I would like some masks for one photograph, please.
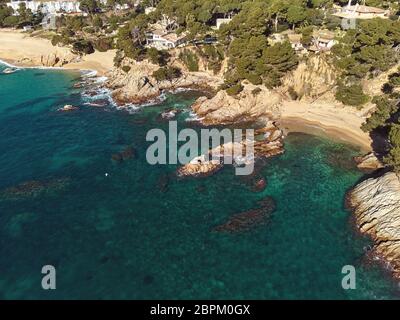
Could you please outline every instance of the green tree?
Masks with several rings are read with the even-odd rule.
[[[79,41],[75,41],[72,45],[73,45],[72,51],[79,54],[89,54],[94,53],[94,49],[93,45],[90,41],[84,40],[77,40]]]
[[[6,26],[6,24],[4,22],[5,19],[9,17],[13,16],[14,10],[10,7],[7,6],[3,4],[0,4],[0,27]]]
[[[80,5],[80,10],[81,10],[86,13],[91,14],[95,14],[93,13],[99,12],[100,8],[99,3],[95,0],[81,0]]]
[[[162,67],[155,71],[152,76],[159,82],[169,80],[167,81],[172,81],[172,80],[180,77],[181,75],[181,71],[179,68],[173,67]]]
[[[339,84],[339,85],[337,89],[336,96],[335,94],[337,100],[340,101],[346,105],[356,106],[360,106],[364,104],[369,100],[368,96],[364,94],[363,90],[360,84],[344,85],[346,84]]]
[[[287,20],[293,27],[293,28],[301,23],[306,19],[307,15],[306,10],[303,6],[297,5],[292,5],[294,6],[290,6],[287,11]]]
[[[389,139],[391,146],[391,148],[388,155],[384,158],[384,162],[389,165],[393,167],[396,172],[400,172],[400,125],[398,124],[393,124],[390,129],[389,135]]]
[[[376,110],[366,121],[361,127],[363,131],[369,132],[379,127],[384,126],[391,117],[394,112],[398,110],[395,102],[390,99],[386,96],[375,97],[372,101],[376,106]]]

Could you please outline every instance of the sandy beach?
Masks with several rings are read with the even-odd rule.
[[[106,52],[96,52],[92,54],[81,57],[72,54],[69,48],[65,47],[54,47],[49,40],[41,38],[33,37],[26,33],[20,31],[7,29],[0,29],[0,59],[14,65],[25,67],[45,66],[48,67],[61,67],[66,69],[89,70],[94,70],[98,72],[98,75],[104,75],[113,68],[113,59],[115,55],[115,50],[111,50]],[[68,62],[61,65],[54,60],[57,59]]]
[[[282,106],[281,111],[281,119],[280,124],[287,133],[292,132],[302,132],[327,136],[339,141],[346,142],[360,147],[362,151],[368,152],[372,150],[371,145],[372,141],[368,133],[363,132],[360,128],[365,119],[366,109],[358,110],[354,107],[324,103],[309,103],[294,101],[285,101]]]

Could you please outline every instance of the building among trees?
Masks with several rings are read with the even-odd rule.
[[[357,4],[355,5],[348,5],[337,10],[334,15],[341,18],[350,19],[363,19],[384,18],[388,18],[390,14],[390,11],[375,7]]]
[[[313,44],[308,48],[310,51],[319,52],[323,52],[330,51],[331,49],[337,42],[335,39],[335,33],[331,31],[327,30],[315,30],[312,36],[312,40]]]
[[[40,9],[44,13],[48,13],[52,14],[59,13],[81,13],[80,5],[79,1],[72,0],[52,1],[22,1],[16,0],[18,1],[12,1],[6,4],[10,7],[17,13],[21,3],[25,3],[26,9],[30,9],[33,13],[37,13]]]

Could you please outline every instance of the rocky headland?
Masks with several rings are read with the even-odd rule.
[[[149,61],[145,60],[139,62],[128,58],[123,59],[120,68],[114,68],[109,74],[109,79],[106,84],[112,91],[112,95],[114,99],[119,105],[130,104],[143,104],[153,100],[157,100],[164,91],[174,91],[178,89],[191,89],[202,90],[211,92],[217,90],[219,86],[223,84],[223,77],[207,69],[200,58],[199,63],[200,67],[198,72],[190,72],[178,59],[181,49],[170,50],[171,60],[168,65],[170,67],[177,67],[181,72],[181,76],[170,80],[158,81],[152,74],[161,67]],[[124,66],[128,71],[123,70]]]
[[[379,177],[367,179],[354,188],[348,195],[348,204],[354,211],[356,224],[361,233],[370,236],[374,243],[371,252],[374,257],[383,259],[388,262],[388,266],[396,278],[400,278],[400,179],[399,175],[393,172],[389,172]]]

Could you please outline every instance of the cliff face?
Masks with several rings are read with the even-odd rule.
[[[378,178],[369,179],[361,183],[353,190],[349,193],[349,204],[354,210],[357,226],[362,233],[370,236],[374,242],[373,253],[389,262],[393,272],[396,277],[400,277],[400,177],[392,171]]]
[[[277,115],[279,111],[278,107],[282,100],[281,95],[264,87],[258,87],[250,84],[246,84],[243,91],[236,97],[230,96],[224,91],[220,91],[211,99],[204,97],[199,98],[192,107],[193,111],[201,118],[201,122],[206,125],[219,124],[229,124],[237,122],[255,121],[265,119],[270,119]]]
[[[210,124],[223,123],[221,124],[233,123],[240,119],[243,121],[252,121],[267,117],[279,118],[280,116],[282,103],[293,99],[311,103],[317,99],[323,97],[324,101],[330,104],[334,101],[334,89],[336,81],[336,72],[329,63],[326,56],[314,56],[305,61],[301,62],[297,68],[283,79],[283,83],[281,87],[272,90],[268,89],[264,86],[256,86],[244,83],[244,89],[238,96],[234,97],[229,96],[225,91],[220,91],[213,99],[202,98],[198,99],[192,107],[193,111],[201,118],[204,124]]]
[[[329,63],[327,56],[321,55],[311,57],[305,61],[302,61],[294,71],[286,76],[283,81],[283,86],[278,90],[288,93],[289,88],[293,89],[297,96],[297,99],[315,99],[323,95],[329,95],[332,99],[332,90],[335,86],[337,77],[337,74],[331,63]]]

